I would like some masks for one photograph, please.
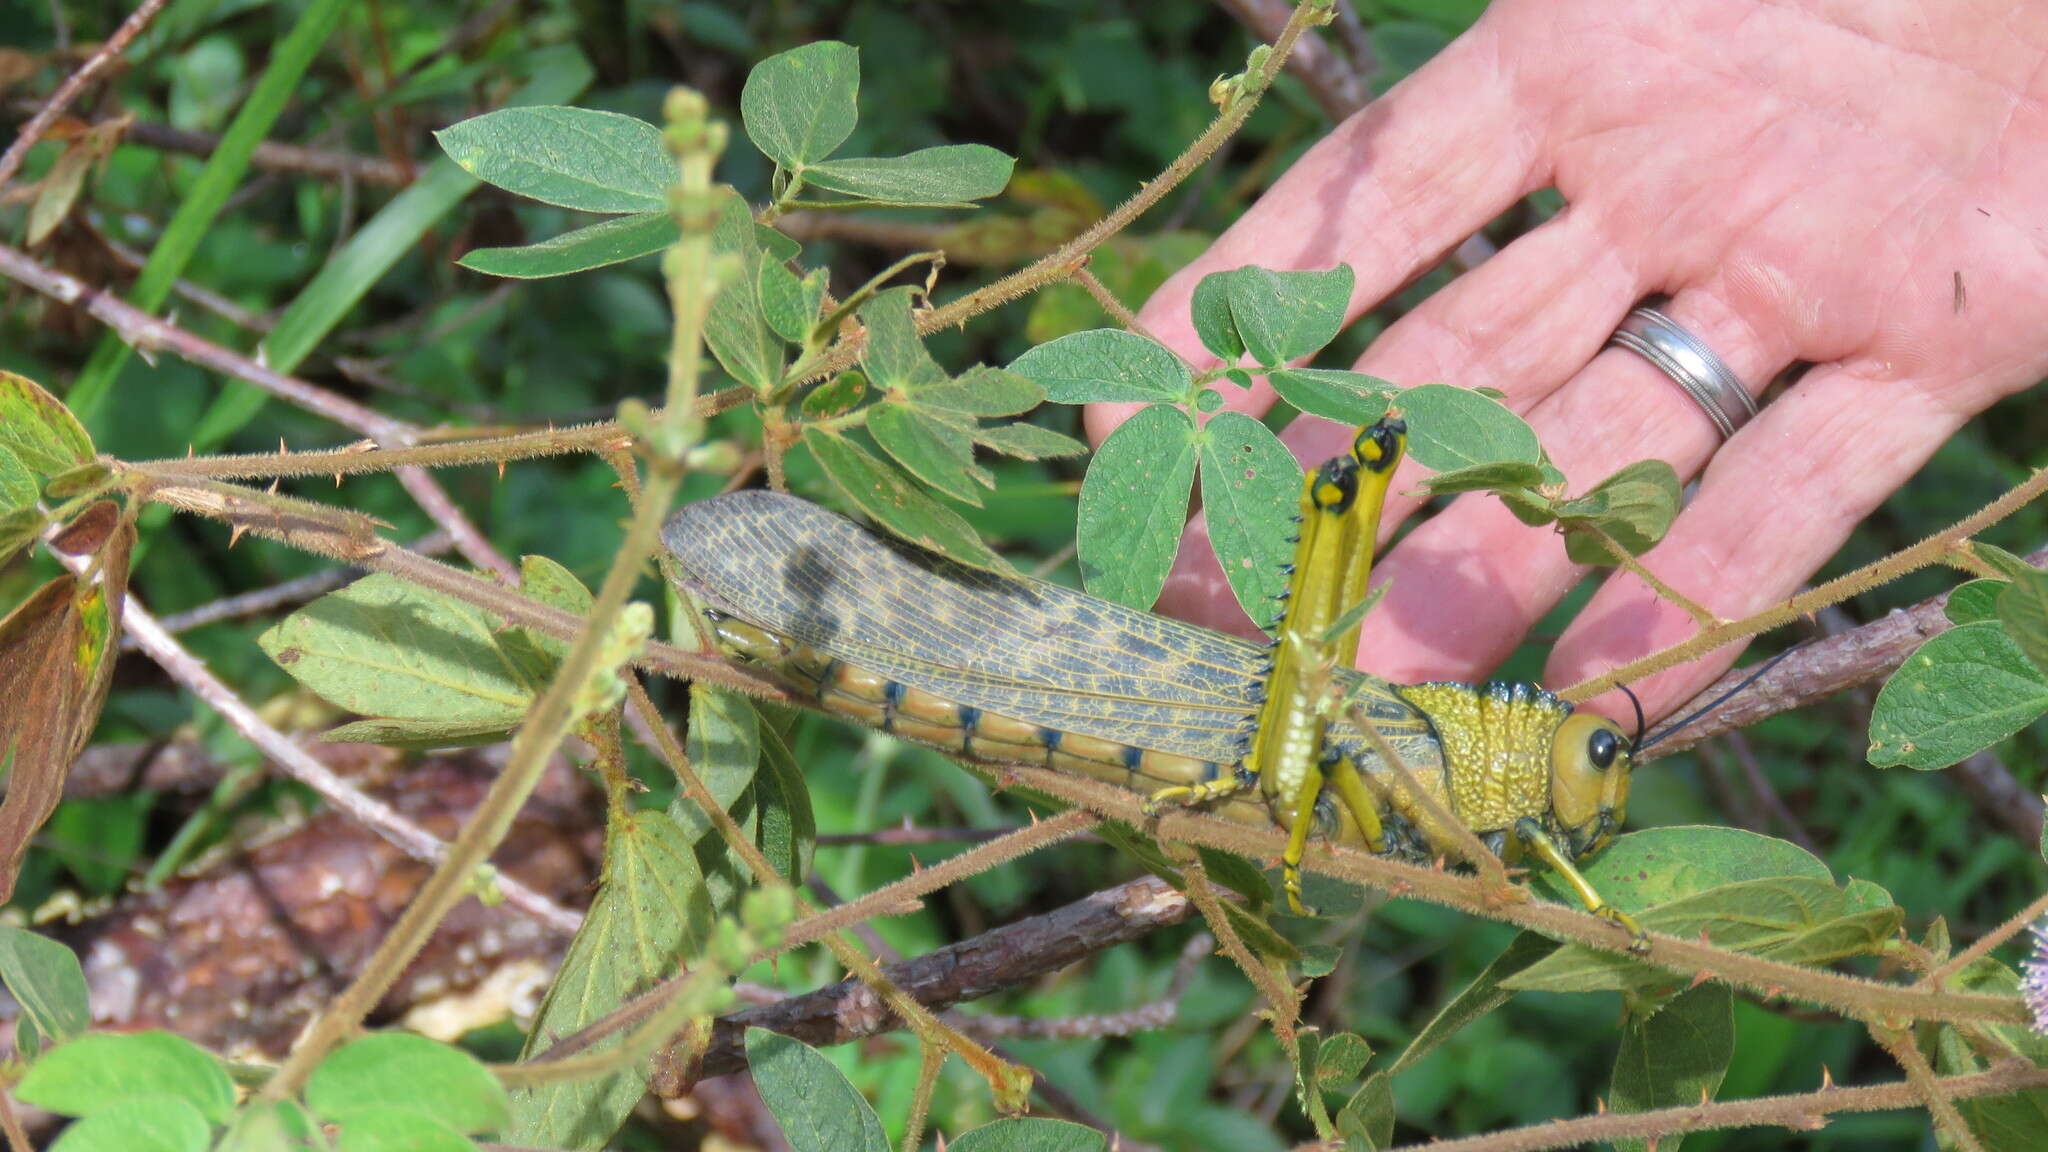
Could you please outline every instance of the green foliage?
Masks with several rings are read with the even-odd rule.
[[[529,1057],[619,1007],[625,1000],[679,970],[686,958],[699,956],[707,939],[712,906],[691,842],[674,820],[660,812],[640,811],[614,819],[608,839],[603,883],[541,1006],[523,1054]],[[514,1092],[506,1133],[513,1142],[565,1148],[601,1148],[645,1091],[645,1061],[626,1062],[604,1074]],[[600,1044],[598,1051],[615,1050],[619,1040]]]
[[[1868,759],[1877,767],[1944,768],[2021,730],[2048,711],[2048,677],[2032,663],[2000,623],[1985,621],[1954,627],[1923,644],[1883,686],[1872,713]]]
[[[1219,407],[1260,378],[1296,410],[1354,426],[1399,411],[1432,494],[1493,493],[1528,524],[1556,526],[1573,561],[1599,565],[1654,548],[1678,512],[1680,477],[1660,461],[1634,463],[1576,494],[1498,393],[1374,378],[1339,367],[1441,276],[1347,327],[1353,271],[1228,270],[1196,286],[1190,320],[1213,369],[1104,322],[1093,298],[1069,282],[957,331],[940,310],[1073,235],[1150,176],[1207,122],[1203,82],[1222,71],[1243,100],[1243,35],[1194,8],[917,12],[882,3],[631,13],[617,34],[565,13],[537,12],[443,56],[450,14],[394,9],[371,31],[347,5],[321,0],[284,12],[172,5],[116,81],[123,109],[223,136],[205,162],[87,141],[32,156],[27,231],[63,243],[69,214],[150,253],[128,300],[161,311],[180,281],[212,288],[273,323],[265,336],[180,300],[172,322],[326,384],[422,426],[571,424],[647,391],[673,363],[655,262],[695,212],[715,217],[706,390],[736,385],[692,461],[767,457],[796,491],[829,495],[895,534],[990,568],[1055,552],[1076,515],[1080,575],[1093,591],[1149,605],[1168,574],[1197,482],[1216,553],[1242,607],[1266,620],[1286,557],[1301,468],[1264,423]],[[1848,1081],[1896,1076],[1847,1029],[1779,1016],[1626,956],[1499,930],[1410,900],[1379,907],[1369,924],[1268,922],[1257,865],[1203,848],[1209,879],[1244,896],[1221,920],[1285,978],[1324,978],[1295,1063],[1265,1030],[1231,1026],[1261,1007],[1222,960],[1201,961],[1168,1032],[1102,1041],[1017,1040],[1018,1053],[1121,1134],[1164,1147],[1263,1150],[1333,1133],[1362,1148],[1477,1129],[1569,1114],[1594,1096],[1622,1112],[1803,1087],[1823,1059]],[[2047,876],[2033,852],[1960,819],[1938,777],[1845,771],[1833,714],[1759,730],[1753,773],[1784,792],[1818,848],[1687,822],[1731,817],[1698,796],[1694,768],[1639,774],[1634,815],[1669,826],[1624,837],[1588,867],[1594,885],[1649,926],[1771,961],[1889,973],[1907,956],[1900,929],[1940,911],[1959,924],[1996,923]],[[335,1052],[299,1100],[234,1107],[220,1062],[162,1034],[89,1034],[83,974],[62,945],[0,928],[0,977],[20,1003],[21,1096],[86,1110],[58,1149],[470,1149],[472,1133],[560,1147],[634,1146],[616,1130],[642,1094],[653,1036],[600,1041],[617,1066],[504,1098],[475,1060],[417,1037],[379,1033]],[[238,624],[187,638],[253,704],[303,686],[359,717],[328,735],[411,747],[497,738],[523,722],[569,645],[458,600],[373,575],[288,616],[252,652]],[[689,798],[642,811],[615,792],[601,886],[525,1049],[529,1056],[680,971],[706,975],[690,1011],[724,1010],[724,982],[786,919]],[[744,835],[784,877],[809,877],[819,831],[1021,823],[1020,809],[931,757],[699,684],[691,687],[687,758]],[[0,560],[38,538],[51,506],[122,483],[85,430],[126,458],[334,443],[352,436],[166,358],[122,372],[130,345],[105,333],[63,403],[22,376],[0,372]],[[2019,782],[2037,788],[2038,718],[2048,706],[2048,576],[1972,541],[2003,579],[1965,583],[1947,606],[1955,629],[1923,646],[1877,699],[1871,760],[1933,769],[2011,737]],[[522,594],[579,617],[626,504],[605,466],[573,456],[437,474],[507,554],[519,554]],[[1088,268],[1124,302],[1144,300],[1314,133],[1303,87],[1286,77],[1207,176],[1164,206],[1175,231],[1117,236],[1092,251]],[[831,1054],[750,1032],[757,1082],[798,1147],[886,1147],[919,1082],[914,1045]],[[1035,852],[871,927],[907,954],[1084,894],[1130,865],[1091,842]],[[646,49],[681,37],[760,153],[734,148],[714,201],[678,199],[672,137],[646,119],[667,80]],[[167,613],[308,573],[313,562],[264,541],[227,549],[226,533],[146,531],[146,599]],[[70,800],[43,829],[32,865],[59,861],[108,894],[152,861],[157,799]],[[993,1010],[1087,1020],[1165,995],[1182,938],[1164,932],[1019,993]],[[987,1095],[955,1061],[935,1085],[934,1123],[957,1149],[1101,1149],[1103,1133],[1051,1120],[987,1120]],[[254,146],[295,133],[321,149],[394,154],[430,123],[444,151],[394,196],[366,183],[270,175]],[[1402,0],[1359,6],[1385,88],[1476,15],[1476,3]],[[146,676],[118,686],[101,738],[154,741],[197,729],[209,749],[235,746],[206,712]],[[2048,1056],[2024,1028],[1921,1024],[1920,1041],[1944,1076]],[[1899,502],[1856,546],[1894,548],[1982,501],[1950,475]],[[939,848],[832,847],[818,872],[854,894],[900,878]],[[2029,1148],[2048,1112],[2033,1093],[1958,1103],[1986,1148]],[[47,381],[75,377],[62,340],[25,309],[5,355]],[[2025,412],[1960,451],[2008,485],[2040,429]],[[1045,402],[1138,404],[1080,479],[1077,413]],[[432,526],[388,484],[351,482],[343,498],[409,538]],[[1302,1109],[1274,1120],[1222,1097],[1293,1076]],[[745,974],[792,990],[839,977],[801,952]],[[1983,959],[1951,982],[1958,991],[2015,996],[2011,967]],[[1842,1145],[1919,1147],[1927,1120],[1912,1115]],[[333,68],[324,49],[342,19],[377,62]],[[877,242],[835,225],[873,208],[916,240]],[[1102,831],[1147,866],[1174,875],[1173,862],[1128,829]],[[613,717],[621,684],[607,672],[585,688],[584,709]],[[606,662],[635,652],[646,617],[604,636]],[[1501,242],[1542,218],[1535,202],[1489,227]],[[1015,142],[1028,170],[966,137]],[[820,39],[744,67],[800,32]],[[948,215],[1009,188],[965,225]],[[493,287],[449,266],[535,284]],[[468,196],[480,179],[518,198]]]
[[[87,1117],[152,1101],[173,1100],[191,1111],[205,1125],[225,1124],[234,1105],[234,1089],[216,1058],[186,1039],[161,1030],[132,1033],[89,1033],[56,1047],[35,1061],[13,1090],[17,1100],[66,1116]]]
[[[793,1152],[888,1152],[889,1145],[875,1111],[830,1061],[802,1043],[759,1028],[748,1028],[745,1038],[748,1060],[756,1086]]]
[[[305,1104],[316,1117],[338,1124],[346,1147],[350,1128],[359,1123],[386,1131],[400,1124],[403,1117],[422,1125],[431,1124],[460,1135],[503,1130],[510,1115],[505,1092],[479,1061],[460,1050],[414,1035],[395,1032],[365,1036],[337,1050],[317,1067],[305,1089]],[[373,1146],[368,1137],[358,1138],[365,1148]]]
[[[21,1010],[15,1033],[15,1049],[20,1055],[33,1060],[47,1045],[64,1043],[83,1033],[90,1021],[86,982],[75,954],[64,945],[19,927],[0,926],[0,980]]]

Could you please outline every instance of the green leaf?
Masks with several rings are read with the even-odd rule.
[[[1518,462],[1502,462],[1477,465],[1434,474],[1423,479],[1422,483],[1432,494],[1443,495],[1473,491],[1524,490],[1540,486],[1543,481],[1542,470],[1534,464]]]
[[[2021,579],[2040,570],[2031,566],[2025,559],[2002,548],[1980,541],[1971,541],[1968,546],[1977,557],[1987,563],[2009,580]]]
[[[895,157],[833,159],[806,166],[803,178],[812,185],[861,199],[905,206],[948,207],[998,195],[1007,187],[1015,160],[994,148],[979,144],[933,146]]]
[[[50,1147],[50,1152],[205,1152],[211,1142],[208,1120],[188,1102],[165,1095],[121,1100],[67,1127]]]
[[[339,1118],[335,1152],[476,1152],[476,1145],[453,1128],[419,1112],[395,1107],[369,1106],[347,1113]]]
[[[176,210],[165,225],[135,281],[123,294],[126,301],[144,312],[158,313],[202,242],[208,237],[230,196],[241,187],[255,149],[268,138],[276,121],[300,91],[300,80],[344,15],[354,7],[352,0],[318,0],[297,11],[289,31],[268,48],[268,64],[216,144],[196,179],[180,182]],[[66,397],[82,421],[94,422],[132,348],[117,331],[104,334]]]
[[[777,263],[787,263],[796,259],[801,255],[802,247],[797,241],[774,227],[756,222],[754,230],[756,244],[768,259]]]
[[[978,507],[982,499],[974,481],[987,488],[994,488],[993,475],[973,462],[972,440],[966,430],[924,414],[914,406],[887,401],[868,410],[866,426],[878,445],[910,473],[943,493]]]
[[[1200,435],[1201,490],[1209,534],[1221,567],[1240,605],[1252,620],[1263,625],[1275,620],[1279,594],[1289,585],[1284,569],[1293,551],[1293,539],[1299,528],[1293,518],[1303,484],[1301,466],[1273,432],[1257,420],[1238,412],[1223,412],[1211,419]]]
[[[1021,414],[1045,402],[1046,392],[1038,383],[1014,371],[981,365],[977,365],[951,380],[924,388],[917,394],[917,402],[923,407],[946,409],[966,414],[991,417]]]
[[[1524,421],[1495,400],[1475,392],[1445,384],[1426,384],[1400,392],[1395,402],[1410,426],[1409,452],[1417,461],[1438,472],[1502,462],[1539,463],[1541,451],[1534,432]]]
[[[781,732],[772,726],[763,728],[760,770],[756,772],[750,796],[757,822],[756,843],[782,876],[808,875],[816,839],[815,818],[805,777]]]
[[[764,259],[759,266],[758,291],[765,320],[777,335],[790,342],[799,344],[808,338],[818,321],[826,286],[825,270],[819,269],[799,278],[778,260]]]
[[[1682,992],[1645,1019],[1629,1021],[1616,1056],[1607,1103],[1611,1112],[1632,1113],[1698,1104],[1718,1092],[1733,1056],[1735,1039],[1732,994],[1725,985],[1704,985]],[[1657,1152],[1678,1152],[1683,1134],[1673,1133],[1656,1141]],[[1647,1140],[1617,1140],[1613,1146],[1633,1152],[1649,1152]]]
[[[63,1043],[83,1033],[91,1021],[86,983],[77,956],[65,945],[20,927],[0,924],[0,979],[20,1007],[22,1033],[36,1038],[34,1046],[17,1044],[23,1056],[33,1058],[47,1045]]]
[[[1375,1072],[1350,1098],[1334,1120],[1339,1134],[1345,1138],[1347,1150],[1355,1149],[1376,1150],[1390,1147],[1395,1116],[1391,1076],[1386,1072]]]
[[[1151,405],[1136,412],[1101,444],[1084,479],[1078,506],[1077,545],[1083,583],[1089,592],[1136,608],[1148,608],[1156,601],[1171,566],[1185,522],[1196,459],[1196,428],[1185,412],[1167,405]]]
[[[173,1098],[194,1108],[206,1123],[224,1124],[234,1107],[234,1089],[226,1073],[212,1056],[189,1041],[166,1031],[129,1033],[89,1033],[52,1050],[34,1062],[14,1089],[17,1100],[68,1116],[88,1117],[128,1102],[151,1097]]]
[[[858,310],[858,316],[866,331],[860,362],[871,383],[877,387],[904,395],[945,380],[945,374],[928,353],[916,331],[911,309],[914,290],[905,286],[880,292]]]
[[[0,369],[0,448],[8,449],[20,463],[39,475],[53,476],[94,459],[94,446],[81,425],[61,401],[26,377]]]
[[[850,412],[865,400],[868,388],[865,375],[857,371],[848,371],[820,384],[804,395],[801,410],[807,422],[827,419]]]
[[[527,1060],[547,1049],[553,1042],[597,1020],[699,954],[709,929],[710,907],[698,861],[683,829],[662,812],[636,811],[616,820],[608,838],[604,881],[543,1002],[521,1056]],[[596,1077],[513,1091],[505,1142],[556,1148],[601,1148],[646,1091],[646,1058]],[[597,1053],[615,1048],[621,1038],[613,1037],[592,1046]]]
[[[1372,1045],[1354,1033],[1340,1032],[1324,1036],[1317,1047],[1315,1062],[1314,1079],[1318,1086],[1328,1088],[1347,1086],[1361,1073],[1373,1055]]]
[[[387,745],[417,751],[476,746],[500,741],[517,728],[520,718],[501,718],[463,722],[366,718],[339,725],[322,733],[319,740],[329,744],[360,743]]]
[[[1983,622],[1958,626],[1931,639],[1910,656],[1881,689],[1872,713],[1868,759],[1875,767],[1945,768],[2014,734],[2048,712],[2048,680],[1999,624]]]
[[[742,119],[748,136],[761,151],[784,169],[799,170],[832,154],[856,126],[859,83],[858,50],[838,41],[816,41],[764,59],[750,71],[741,94]]]
[[[1057,403],[1181,401],[1192,388],[1192,378],[1184,362],[1166,348],[1149,339],[1117,329],[1097,329],[1072,334],[1032,348],[1012,362],[1009,369],[1043,386],[1049,399]]]
[[[589,615],[594,605],[594,596],[578,577],[560,563],[544,555],[530,554],[521,557],[520,566],[521,590],[525,595],[569,614],[580,616]],[[552,637],[547,637],[559,646],[560,653],[566,654],[568,643]]]
[[[751,701],[736,692],[721,690],[699,682],[691,684],[689,722],[685,745],[686,754],[722,810],[732,810],[752,784],[761,755],[759,716]],[[711,822],[686,794],[678,794],[667,810],[686,838],[693,842],[711,829]]]
[[[26,509],[32,512],[39,496],[39,484],[17,454],[9,447],[0,444],[0,513],[13,512]]]
[[[1646,928],[1688,938],[1709,937],[1715,946],[1793,963],[1818,964],[1880,949],[1896,930],[1904,914],[1878,886],[1855,882],[1838,888],[1825,864],[1791,843],[1728,828],[1662,828],[1623,836],[1585,868],[1588,881],[1615,905],[1636,915]],[[1503,980],[1502,987],[1519,990],[1580,991],[1616,989],[1639,992],[1679,989],[1678,979],[1624,957],[1571,945]],[[1554,877],[1544,874],[1540,885],[1553,896],[1572,899]]]
[[[1230,311],[1230,288],[1236,269],[1207,274],[1198,283],[1191,297],[1191,319],[1198,335],[1205,348],[1225,364],[1235,364],[1245,352],[1245,347]]]
[[[531,245],[472,249],[457,261],[460,266],[484,274],[517,279],[534,279],[566,275],[615,264],[659,252],[676,242],[680,232],[667,212],[648,212],[604,220]]]
[[[1442,1008],[1414,1038],[1386,1074],[1390,1076],[1399,1074],[1468,1026],[1504,1004],[1514,995],[1502,982],[1554,953],[1561,945],[1528,931],[1518,934],[1488,966]]]
[[[433,163],[334,252],[290,304],[261,342],[258,357],[277,372],[293,372],[398,260],[417,252],[425,232],[441,223],[477,185],[477,180],[445,157]],[[563,47],[528,54],[534,75],[509,100],[512,105],[554,104],[575,97],[592,79],[591,67],[573,48]],[[190,437],[193,452],[209,454],[248,424],[267,402],[267,394],[249,384],[237,382],[226,387],[202,415]]]
[[[1372,424],[1386,413],[1392,397],[1399,389],[1390,383],[1361,373],[1333,369],[1289,368],[1275,370],[1267,374],[1268,381],[1280,398],[1304,413],[1354,426]]]
[[[251,1103],[237,1115],[215,1148],[215,1152],[294,1152],[327,1148],[316,1121],[298,1104],[292,1100]]]
[[[1717,826],[1675,826],[1638,831],[1621,836],[1583,868],[1586,877],[1607,900],[1626,912],[1639,912],[1718,886],[1752,880],[1790,876],[1831,882],[1833,874],[1823,861],[1791,842],[1740,829]],[[1541,873],[1539,883],[1554,898],[1571,902],[1576,898],[1549,873]]]
[[[2011,582],[2000,592],[1996,604],[1999,619],[2016,645],[2031,661],[2037,670],[2048,676],[2048,573],[2029,567],[2013,573]]]
[[[793,1152],[889,1152],[890,1147],[874,1110],[832,1062],[801,1042],[758,1028],[748,1028],[744,1037],[751,1074],[763,1101],[776,1120]]]
[[[1998,620],[1997,598],[2007,585],[2007,581],[1994,579],[1978,579],[1966,582],[1952,591],[1944,607],[1945,614],[1951,623],[1958,625]]]
[[[705,341],[722,366],[737,380],[764,395],[779,387],[784,368],[784,345],[766,319],[759,296],[760,267],[764,259],[750,208],[735,192],[724,195],[711,241],[715,252],[737,256],[740,266],[737,274],[714,294],[705,322]]]
[[[518,723],[535,692],[500,640],[502,622],[489,613],[382,573],[374,573],[299,610],[257,639],[264,651],[299,682],[341,708],[371,716],[456,724]]]
[[[976,441],[999,453],[1027,460],[1035,460],[1085,454],[1088,450],[1086,443],[1056,432],[1023,421],[1009,424],[980,427],[972,433]]]
[[[1858,895],[1825,881],[1801,877],[1781,877],[1728,884],[1672,901],[1638,914],[1637,919],[1648,930],[1711,943],[1716,948],[1784,962],[1814,966],[1883,951],[1903,921],[1903,911],[1895,906],[1873,908],[1862,905]],[[1636,993],[1678,991],[1681,980],[1622,956],[1571,946],[1504,982],[1514,989],[1560,992],[1615,990]]]
[[[542,106],[507,108],[466,119],[433,134],[444,152],[468,174],[512,193],[564,208],[597,213],[666,213],[668,189],[678,181],[676,164],[663,145],[660,130],[654,125],[627,115],[572,107]]]
[[[1247,352],[1258,365],[1273,369],[1319,350],[1340,332],[1355,278],[1349,264],[1325,271],[1274,271],[1250,266],[1228,273],[1230,316]]]
[[[729,812],[745,831],[759,841],[758,805],[752,804],[752,787],[763,758],[760,717],[751,702],[737,693],[711,688],[700,682],[690,687],[689,726],[684,750],[722,810]],[[713,912],[721,916],[732,914],[740,897],[752,884],[752,874],[718,836],[707,836],[712,822],[687,794],[679,792],[666,810],[694,847]]]
[[[481,1133],[501,1129],[510,1115],[505,1091],[479,1060],[460,1049],[411,1033],[391,1032],[366,1035],[333,1052],[313,1070],[305,1089],[305,1103],[317,1117],[336,1121],[371,1102],[380,1107],[416,1112],[462,1133]]]
[[[1107,1138],[1102,1132],[1076,1123],[1039,1117],[1014,1117],[999,1119],[961,1134],[946,1145],[950,1152],[1103,1152],[1107,1147]]]
[[[1008,567],[979,537],[964,519],[917,488],[911,481],[848,439],[808,426],[802,439],[833,482],[854,506],[892,533],[967,564],[1005,571]]]
[[[0,562],[4,562],[15,552],[40,537],[46,525],[44,518],[34,507],[17,509],[0,514]]]
[[[1618,563],[1604,543],[1587,529],[1598,529],[1632,555],[1640,555],[1662,540],[1683,504],[1682,485],[1673,468],[1663,460],[1643,460],[1623,467],[1585,495],[1558,505],[1556,511],[1565,531],[1568,557],[1575,563],[1597,565]]]

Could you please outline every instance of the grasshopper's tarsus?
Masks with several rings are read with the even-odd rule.
[[[1169,787],[1151,792],[1144,803],[1143,809],[1148,816],[1156,816],[1169,807],[1197,807],[1229,797],[1252,786],[1253,780],[1245,773],[1241,771],[1220,776],[1216,779],[1192,785]]]

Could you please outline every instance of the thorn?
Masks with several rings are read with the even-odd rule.
[[[498,479],[501,483],[504,479],[506,474],[506,461],[501,460],[497,462]]]
[[[233,548],[246,530],[246,525],[236,524],[231,529],[229,547]]]
[[[1832,1078],[1831,1071],[1824,1062],[1822,1067],[1823,1075],[1819,1091],[1828,1091],[1833,1090],[1836,1086]]]

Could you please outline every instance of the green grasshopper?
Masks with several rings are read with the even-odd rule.
[[[771,674],[805,704],[993,769],[1020,764],[1072,771],[1148,794],[1152,804],[1197,804],[1239,822],[1277,824],[1290,832],[1282,870],[1290,906],[1300,912],[1300,862],[1310,833],[1406,861],[1427,862],[1452,852],[1452,834],[1431,813],[1446,812],[1509,862],[1531,855],[1559,872],[1592,911],[1642,936],[1627,916],[1606,903],[1573,865],[1609,842],[1624,818],[1633,747],[1621,728],[1530,684],[1394,684],[1343,667],[1317,667],[1317,651],[1355,651],[1355,632],[1320,640],[1346,607],[1362,600],[1380,508],[1406,430],[1396,420],[1362,428],[1351,453],[1305,480],[1303,532],[1279,652],[1199,626],[1161,617],[1048,582],[977,569],[869,531],[795,496],[767,491],[733,492],[683,507],[664,525],[663,540],[728,657]],[[1369,722],[1432,801],[1419,800],[1355,725]],[[1287,636],[1310,638],[1288,656]]]

